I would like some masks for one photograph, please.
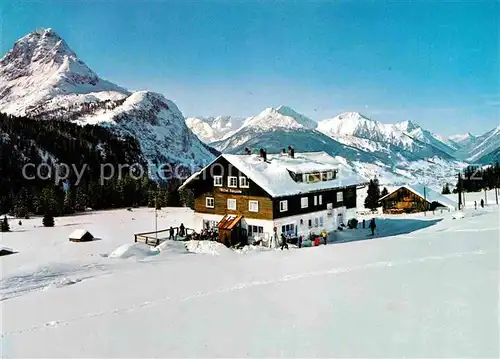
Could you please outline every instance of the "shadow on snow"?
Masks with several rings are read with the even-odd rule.
[[[338,231],[333,234],[333,240],[328,241],[334,244],[373,239],[394,236],[406,234],[427,228],[436,224],[443,219],[422,220],[412,219],[377,218],[376,221],[376,226],[375,235],[371,236],[371,231],[368,227],[370,221],[366,221],[366,228],[362,228],[362,224],[360,222],[357,229],[345,229],[342,231]]]

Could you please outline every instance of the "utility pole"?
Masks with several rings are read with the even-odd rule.
[[[157,218],[158,218],[157,211],[157,199],[158,191],[156,188],[155,195],[155,237],[157,245],[158,243],[158,235]]]
[[[426,188],[424,184],[424,203],[425,201],[424,208],[424,216],[426,216],[427,207],[426,192]]]
[[[487,204],[487,190],[485,186],[484,190],[485,204],[486,206]]]
[[[457,186],[458,200],[458,210],[461,210],[462,208],[462,190],[461,175],[462,174],[458,173],[458,182]]]

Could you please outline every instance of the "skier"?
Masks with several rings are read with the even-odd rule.
[[[362,226],[363,229],[366,228],[365,223],[365,219],[363,219]]]
[[[174,240],[174,230],[172,226],[171,226],[169,230],[169,240],[172,239],[170,240]]]
[[[375,232],[376,227],[375,218],[372,218],[370,222],[369,227],[371,231],[371,235],[373,236]]]
[[[185,235],[185,227],[183,223],[181,223],[181,225],[179,227],[179,235],[182,237],[186,236]]]
[[[327,232],[325,231],[323,231],[322,234],[324,245],[327,245]]]
[[[300,248],[302,247],[302,243],[303,239],[302,236],[299,236],[298,241],[298,247]]]
[[[485,200],[481,199],[480,204],[483,209],[484,207],[484,201]]]
[[[477,209],[477,201],[474,201],[474,205],[476,211]]]
[[[286,239],[285,235],[282,232],[281,236],[282,244],[281,249],[282,251],[285,246],[287,250],[289,249]]]
[[[22,222],[20,219],[18,223],[20,227],[21,225],[22,227]]]

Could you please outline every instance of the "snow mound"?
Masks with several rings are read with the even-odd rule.
[[[109,258],[120,258],[124,259],[132,257],[143,258],[159,254],[160,250],[155,248],[151,248],[151,247],[143,243],[131,243],[122,245],[113,251],[109,256]]]
[[[187,242],[186,243],[186,249],[190,252],[201,254],[220,255],[225,255],[231,253],[235,253],[224,245],[218,242],[212,241],[206,241],[192,240]]]
[[[460,211],[456,212],[455,214],[453,214],[452,218],[455,219],[461,219],[465,217],[465,216],[464,212]]]
[[[160,252],[164,252],[183,253],[188,253],[188,251],[185,246],[184,242],[171,240],[166,240],[156,247]]]

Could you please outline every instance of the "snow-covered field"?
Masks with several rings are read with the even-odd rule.
[[[285,251],[249,247],[242,251],[232,251],[213,242],[166,243],[156,249],[133,244],[133,233],[154,229],[154,211],[147,209],[106,211],[56,219],[56,228],[42,228],[40,218],[23,221],[22,227],[10,220],[12,232],[0,235],[0,246],[12,248],[19,253],[1,257],[0,307],[2,318],[2,357],[364,357],[499,357],[498,295],[499,291],[499,210],[493,199],[485,209],[466,208],[464,218],[453,219],[454,212],[397,216],[379,215],[377,233],[374,238],[367,235],[367,230],[343,231],[329,237],[339,243]],[[188,228],[194,216],[189,209],[166,209],[160,212],[158,228],[184,223]],[[76,228],[85,228],[101,240],[85,243],[68,242],[67,236]],[[479,198],[483,194],[469,194],[467,201]]]

